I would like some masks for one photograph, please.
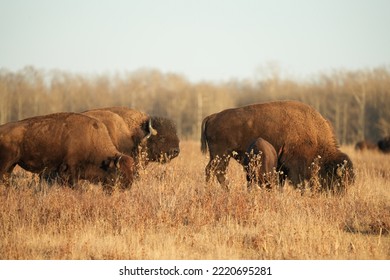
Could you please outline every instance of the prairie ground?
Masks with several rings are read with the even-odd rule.
[[[199,142],[183,141],[181,145],[181,155],[168,164],[149,164],[129,191],[115,190],[112,195],[106,195],[101,186],[83,183],[75,189],[41,184],[36,176],[19,169],[15,170],[11,188],[0,187],[0,259],[172,259],[269,259],[273,260],[296,259],[302,260],[335,259],[390,259],[390,156],[374,152],[356,152],[350,147],[342,147],[343,151],[349,154],[355,166],[357,177],[355,184],[343,195],[330,195],[325,193],[299,192],[287,184],[283,189],[247,191],[244,172],[238,164],[231,161],[228,172],[231,188],[228,193],[215,182],[207,186],[204,179],[204,168],[208,161],[207,156],[201,154]]]

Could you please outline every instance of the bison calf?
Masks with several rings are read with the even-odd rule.
[[[363,140],[358,142],[357,142],[354,147],[356,151],[374,150],[377,150],[378,146],[374,143],[368,140]]]
[[[277,166],[278,162],[278,156],[275,149],[269,142],[262,138],[258,138],[250,145],[245,156],[244,161],[244,167],[247,173],[248,188],[257,183],[260,187],[265,186],[270,189],[271,182],[270,179],[274,171],[276,171]]]
[[[9,176],[17,164],[27,171],[39,174],[44,177],[55,175],[63,182],[72,185],[79,179],[84,179],[95,183],[100,181],[105,185],[112,185],[118,178],[123,187],[131,186],[133,180],[134,168],[134,162],[132,158],[120,153],[113,144],[105,125],[97,120],[81,114],[71,113],[59,113],[35,117],[15,122],[8,123],[0,126],[0,182],[9,181]]]

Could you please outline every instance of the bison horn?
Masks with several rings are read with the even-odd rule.
[[[120,161],[122,157],[122,155],[118,155],[120,156],[116,157],[114,163],[115,161],[115,166],[118,170],[120,167]]]
[[[151,137],[153,135],[157,135],[157,130],[155,130],[152,126],[152,121],[150,117],[148,124],[149,132],[147,136],[146,137],[147,139]]]

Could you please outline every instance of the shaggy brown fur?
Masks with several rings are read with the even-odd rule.
[[[121,154],[113,144],[105,125],[97,120],[81,114],[71,113],[59,113],[49,115],[34,117],[0,126],[0,181],[7,181],[16,164],[31,172],[38,173],[44,177],[55,174],[66,184],[72,185],[79,179],[84,179],[94,182],[102,182],[106,185],[110,185],[119,177],[124,188],[132,184],[134,169],[134,162],[131,157]]]
[[[262,137],[272,144],[277,151],[283,147],[283,155],[280,160],[283,170],[293,184],[297,185],[311,178],[311,163],[320,155],[320,174],[323,180],[323,188],[338,186],[344,187],[346,182],[353,180],[354,176],[352,163],[348,156],[339,150],[331,124],[310,106],[296,101],[277,101],[268,103],[256,104],[238,108],[228,109],[216,114],[211,115],[203,119],[201,137],[201,149],[205,154],[208,145],[210,156],[210,161],[206,168],[206,180],[209,181],[213,172],[221,184],[226,184],[225,173],[231,156],[242,163],[247,149],[256,138]]]
[[[270,184],[269,179],[271,176],[273,171],[276,171],[277,166],[278,162],[278,156],[274,147],[267,141],[261,138],[257,138],[249,147],[245,155],[243,164],[247,173],[248,188],[254,183],[258,184],[260,186],[266,185],[267,186]]]
[[[142,112],[125,107],[108,107],[84,112],[84,113],[95,117],[105,123],[116,144],[119,150],[124,153],[129,153],[139,162],[142,151],[147,153],[147,160],[163,163],[168,162],[179,155],[179,139],[177,135],[175,124],[169,119],[157,117],[151,117]],[[150,133],[149,120],[151,120],[152,126],[156,133]],[[123,123],[127,124],[127,129],[123,129]],[[122,120],[118,120],[117,116],[121,116]]]
[[[147,124],[149,120],[149,115],[143,112],[126,107],[120,106],[115,107],[97,108],[98,109],[88,111],[86,112],[95,111],[108,111],[116,114],[120,116],[126,124],[130,132],[137,138],[142,138],[149,133],[148,129]]]
[[[137,147],[145,136],[144,130],[143,132],[140,127],[136,127],[133,123],[132,127],[129,127],[128,123],[122,117],[115,113],[107,110],[97,110],[84,111],[83,114],[97,119],[104,123],[112,140],[113,143],[120,152],[136,157],[138,152]]]

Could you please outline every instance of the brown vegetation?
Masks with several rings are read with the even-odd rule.
[[[13,188],[0,188],[0,259],[7,259],[390,259],[390,201],[389,176],[390,156],[376,152],[355,152],[352,146],[341,148],[350,155],[356,166],[357,179],[344,196],[335,196],[322,193],[307,192],[302,195],[287,184],[282,191],[255,190],[248,192],[246,186],[245,173],[238,164],[232,163],[227,173],[232,185],[228,193],[216,183],[206,186],[203,177],[207,158],[201,154],[199,142],[185,141],[181,145],[182,154],[167,165],[150,164],[130,190],[123,191],[117,190],[110,196],[106,195],[101,187],[87,183],[74,190],[57,186],[50,187],[40,184],[36,177],[21,170],[13,177]]]

